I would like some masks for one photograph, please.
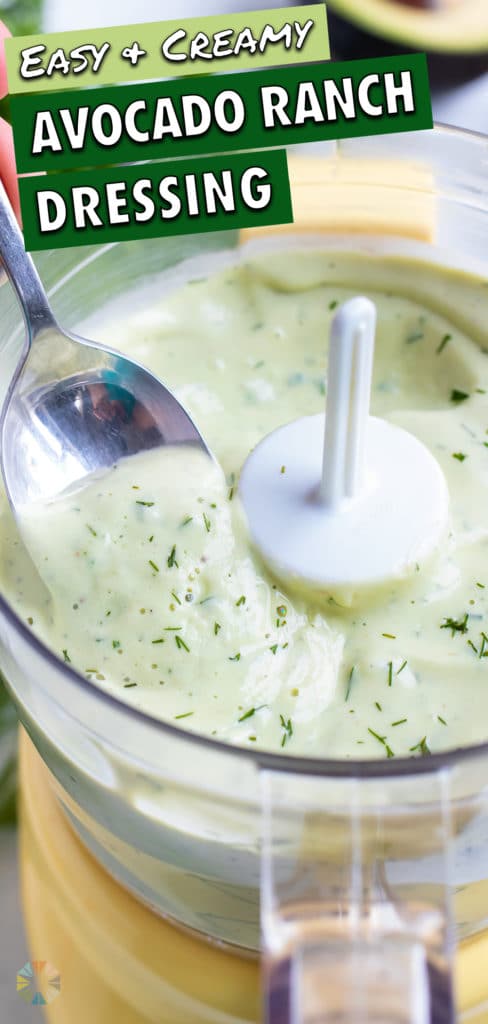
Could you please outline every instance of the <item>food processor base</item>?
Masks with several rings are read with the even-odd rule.
[[[111,1019],[124,1024],[255,1024],[261,1021],[259,964],[226,946],[209,943],[163,919],[132,896],[99,865],[72,831],[54,795],[49,772],[23,730],[20,737],[20,768],[21,790],[20,843],[23,906],[32,961],[48,961],[60,974],[60,992],[46,1007],[48,1024],[104,1024]],[[457,986],[460,1009],[459,1021],[469,1024],[488,1024],[488,980],[485,973],[488,954],[488,931],[461,944],[457,959]]]
[[[260,1020],[259,970],[257,961],[205,940],[168,922],[135,899],[99,865],[74,834],[53,793],[50,774],[23,730],[20,737],[21,807],[20,816],[20,849],[23,909],[32,961],[46,961],[60,972],[60,993],[45,1009],[48,1024],[107,1024],[107,1020],[125,1024],[253,1024]]]

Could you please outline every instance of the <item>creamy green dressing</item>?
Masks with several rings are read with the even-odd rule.
[[[312,252],[265,256],[188,285],[128,316],[105,318],[98,337],[151,367],[171,387],[186,406],[220,462],[221,469],[197,451],[167,450],[130,458],[84,489],[24,518],[25,537],[52,596],[48,601],[34,576],[3,495],[1,506],[0,584],[17,611],[58,654],[96,684],[160,718],[235,743],[301,754],[344,758],[413,755],[485,740],[488,735],[488,429],[487,282],[408,260]],[[360,290],[379,308],[372,411],[408,429],[429,447],[445,472],[450,494],[451,531],[438,562],[419,568],[412,580],[382,591],[364,607],[341,608],[333,600],[303,599],[274,581],[250,547],[237,496],[238,473],[251,447],[270,430],[298,416],[324,409],[328,325],[336,306]]]

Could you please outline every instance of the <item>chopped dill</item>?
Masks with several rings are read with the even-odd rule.
[[[448,334],[446,334],[442,339],[439,345],[436,350],[436,354],[441,354],[444,349],[448,343],[452,340],[452,335]]]
[[[385,736],[381,736],[374,730],[368,727],[368,732],[384,747],[386,752],[387,758],[392,758],[395,756],[393,751],[387,742]]]
[[[431,752],[428,746],[426,736],[424,736],[418,743],[410,748],[410,752],[415,752],[419,751],[422,756],[430,756]]]
[[[349,699],[350,693],[351,693],[353,678],[356,668],[357,667],[353,665],[350,670],[346,689],[345,700],[346,703]]]
[[[189,653],[190,649],[182,637],[177,634],[175,634],[175,642],[178,649],[184,649],[185,651]]]
[[[286,720],[282,714],[280,714],[280,721],[282,729],[284,730],[281,743],[281,747],[284,747],[287,741],[292,737],[293,733],[293,729],[292,720],[289,718]]]
[[[260,710],[266,707],[268,705],[264,704],[257,707],[253,707],[246,712],[239,718],[238,717],[238,722],[242,722],[252,717]]]
[[[168,568],[177,567],[178,569],[178,563],[176,559],[176,545],[173,545],[167,560],[167,564]]]
[[[153,570],[157,573],[159,573],[159,568],[156,563],[152,560],[149,560],[148,564],[150,565]]]
[[[470,397],[468,393],[457,389],[452,389],[450,396],[450,401],[456,404],[458,404],[466,400]]]
[[[488,637],[483,631],[481,634],[482,642],[480,648],[479,654],[479,658],[488,657],[488,652],[486,648],[488,641]]]
[[[444,629],[451,629],[451,634],[453,637],[457,631],[464,635],[468,630],[469,613],[465,613],[464,618],[456,620],[450,617],[446,618],[439,628]]]

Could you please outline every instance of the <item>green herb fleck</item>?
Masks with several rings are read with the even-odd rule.
[[[407,664],[407,660],[404,660],[401,666],[398,670],[396,674],[397,676],[403,671]]]
[[[452,340],[452,335],[448,334],[446,334],[442,339],[439,345],[436,350],[436,354],[440,354],[444,349],[448,343]]]
[[[203,518],[205,526],[207,532],[210,532],[211,527],[211,523],[209,517],[205,514],[207,513],[203,513]]]
[[[402,718],[404,719],[401,719],[391,723],[392,728],[393,727],[396,727],[407,722],[407,718]]]
[[[488,651],[486,650],[486,646],[488,642],[488,636],[483,632],[481,633],[482,641],[479,653],[479,658],[488,657]]]
[[[174,720],[179,720],[184,719],[193,715],[195,713],[193,712],[188,712],[186,713],[185,713],[174,716]]]
[[[63,649],[63,654],[64,662],[67,663],[71,663],[71,659],[68,653],[67,649]]]
[[[239,723],[248,719],[252,717],[260,710],[266,707],[268,705],[264,704],[257,707],[253,707],[243,714],[238,720]]]
[[[214,623],[214,635],[217,635],[219,632],[221,628],[221,624],[216,621]]]
[[[453,389],[451,392],[450,399],[451,402],[458,404],[466,400],[470,397],[468,393],[461,391],[457,389]]]
[[[350,670],[347,685],[345,697],[345,703],[349,700],[350,693],[351,693],[353,678],[356,668],[357,667],[353,665]]]
[[[193,520],[193,516],[189,515],[187,515],[183,520],[181,524],[180,523],[181,527],[185,527],[187,525]]]
[[[292,738],[293,732],[293,727],[291,719],[289,717],[286,721],[284,716],[280,714],[280,721],[282,729],[284,730],[281,743],[281,747],[284,747],[287,741]]]
[[[457,631],[464,635],[468,630],[469,613],[465,613],[464,618],[457,620],[449,617],[444,620],[440,627],[442,629],[451,629],[451,634],[453,637]]]
[[[183,649],[187,652],[189,653],[190,649],[186,643],[183,638],[176,634],[175,637],[175,642],[178,649]]]
[[[165,638],[159,638],[152,641],[152,644],[156,645],[157,644],[161,644],[165,642]]]
[[[452,457],[460,462],[466,461],[464,460],[469,457],[466,454],[462,452],[454,452],[456,453],[452,453]]]
[[[391,634],[387,633],[382,633],[383,638],[396,639],[396,635]]]
[[[407,336],[406,341],[407,344],[411,344],[423,339],[425,335],[420,331],[416,331]]]
[[[148,564],[149,564],[156,573],[159,573],[159,568],[156,563],[152,560],[149,560]]]
[[[393,672],[393,663],[391,660],[388,664],[388,686],[390,687],[392,686]]]
[[[136,504],[137,504],[144,507],[153,507],[155,503],[152,501],[150,501],[136,500]]]
[[[240,660],[241,656],[240,651],[233,656],[230,656],[228,660],[235,662],[241,661]]]
[[[419,751],[422,756],[430,756],[431,752],[428,746],[426,736],[424,736],[419,742],[419,743],[410,748],[410,752],[414,752]]]
[[[239,599],[236,602],[236,607],[238,607],[245,604],[246,603],[246,599],[245,595],[241,595]]]
[[[278,644],[274,644],[269,648],[273,654],[274,656],[276,653],[278,648]]]
[[[439,722],[445,726],[447,726],[447,723],[443,717],[439,715],[437,715],[437,718]]]
[[[338,300],[332,300],[329,304],[329,310],[332,311],[337,308],[338,304]]]
[[[124,684],[124,688],[133,688],[137,686],[137,683],[133,682],[131,683],[126,683]]]
[[[92,535],[92,536],[96,537],[97,536],[97,532],[96,531],[91,525],[87,524],[87,528]]]
[[[175,591],[173,591],[172,590],[171,595],[178,605],[181,606],[182,603]]]
[[[113,649],[117,649],[120,648],[121,644],[121,642],[117,640],[113,640],[112,643],[112,645]]]
[[[167,560],[167,564],[168,568],[174,567],[178,567],[178,563],[176,559],[176,545],[173,545]]]

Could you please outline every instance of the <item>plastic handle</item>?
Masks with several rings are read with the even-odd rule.
[[[330,340],[323,463],[323,473],[320,492],[325,507],[333,508],[345,498],[357,495],[363,485],[366,436],[369,412],[376,323],[376,309],[373,303],[366,298],[358,296],[343,304],[333,319]]]
[[[450,891],[450,826],[449,777],[443,770],[421,778],[333,779],[291,773],[262,772],[263,839],[261,900],[267,1024],[448,1024],[455,1022],[452,974]],[[433,857],[437,884],[431,885]]]

